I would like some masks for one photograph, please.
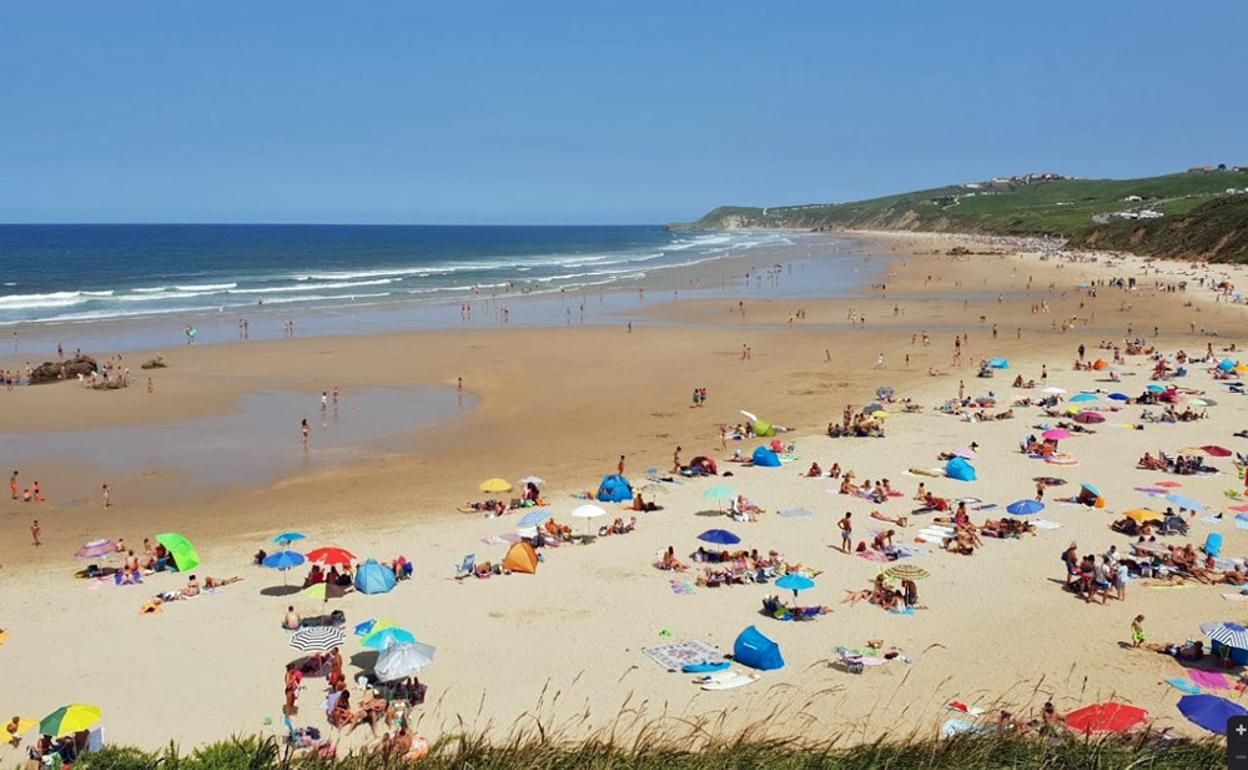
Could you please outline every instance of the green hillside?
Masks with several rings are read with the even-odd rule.
[[[1227,188],[1248,189],[1248,170],[1183,173],[1131,180],[1015,180],[950,186],[849,203],[784,206],[763,208],[726,206],[715,209],[696,222],[674,227],[693,229],[776,227],[811,229],[895,229],[1053,236],[1073,239],[1072,243],[1138,251],[1167,257],[1184,256],[1231,260],[1248,260],[1245,225],[1248,220],[1248,194],[1227,195]],[[1165,216],[1153,219],[1120,219],[1115,212],[1155,211]]]

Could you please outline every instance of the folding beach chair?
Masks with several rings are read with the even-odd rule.
[[[456,578],[462,578],[473,575],[475,571],[475,552],[464,556],[463,563],[456,568]]]

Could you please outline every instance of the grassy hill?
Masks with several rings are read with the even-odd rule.
[[[955,185],[842,204],[816,204],[762,208],[726,206],[715,209],[697,221],[676,228],[713,229],[752,227],[781,227],[811,229],[893,229],[1053,236],[1071,239],[1072,244],[1129,250],[1169,257],[1192,257],[1241,261],[1248,260],[1248,194],[1227,195],[1227,188],[1248,189],[1248,171],[1220,171],[1204,173],[1184,173],[1130,180],[1095,180],[1069,179],[981,183],[977,188]],[[1165,216],[1155,219],[1123,219],[1111,216],[1119,211],[1157,211]]]

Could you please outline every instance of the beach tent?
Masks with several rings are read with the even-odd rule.
[[[754,434],[758,437],[772,437],[776,435],[775,427],[768,422],[760,420],[753,421]]]
[[[1096,359],[1092,365],[1094,370],[1099,371],[1106,369],[1108,367],[1108,363],[1103,359]]]
[[[1224,358],[1219,362],[1218,367],[1222,372],[1228,372],[1235,369],[1235,362],[1228,358]]]
[[[538,560],[536,552],[529,543],[521,541],[512,545],[509,549],[503,561],[503,569],[507,571],[534,574],[537,568]]]
[[[782,668],[784,663],[778,644],[760,633],[755,626],[751,625],[740,633],[734,643],[733,652],[733,659],[739,664],[760,670],[772,670]]]
[[[962,481],[973,481],[977,479],[974,467],[962,457],[955,457],[948,462],[945,468],[946,477]]]
[[[383,566],[373,559],[368,559],[356,572],[354,584],[356,590],[365,594],[385,593],[393,589],[396,583],[396,579],[393,570]]]
[[[780,467],[781,463],[779,457],[776,452],[764,446],[760,446],[755,449],[752,455],[752,460],[755,466],[772,467]]]
[[[165,547],[169,553],[177,570],[181,572],[188,572],[200,564],[200,558],[192,543],[179,533],[162,533],[155,536],[156,541]]]
[[[994,357],[987,361],[987,366],[996,369],[1008,369],[1009,365],[1008,361],[999,357]]]
[[[633,492],[629,483],[622,475],[609,475],[604,477],[598,489],[597,500],[605,502],[621,502],[633,500]]]
[[[714,459],[704,456],[696,456],[690,462],[690,468],[699,470],[703,473],[714,475],[718,475],[718,470],[717,465]]]

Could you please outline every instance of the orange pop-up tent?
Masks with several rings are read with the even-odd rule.
[[[503,561],[503,570],[511,572],[519,572],[531,574],[536,572],[538,561],[537,555],[533,547],[528,543],[523,541],[514,544],[510,547]]]

